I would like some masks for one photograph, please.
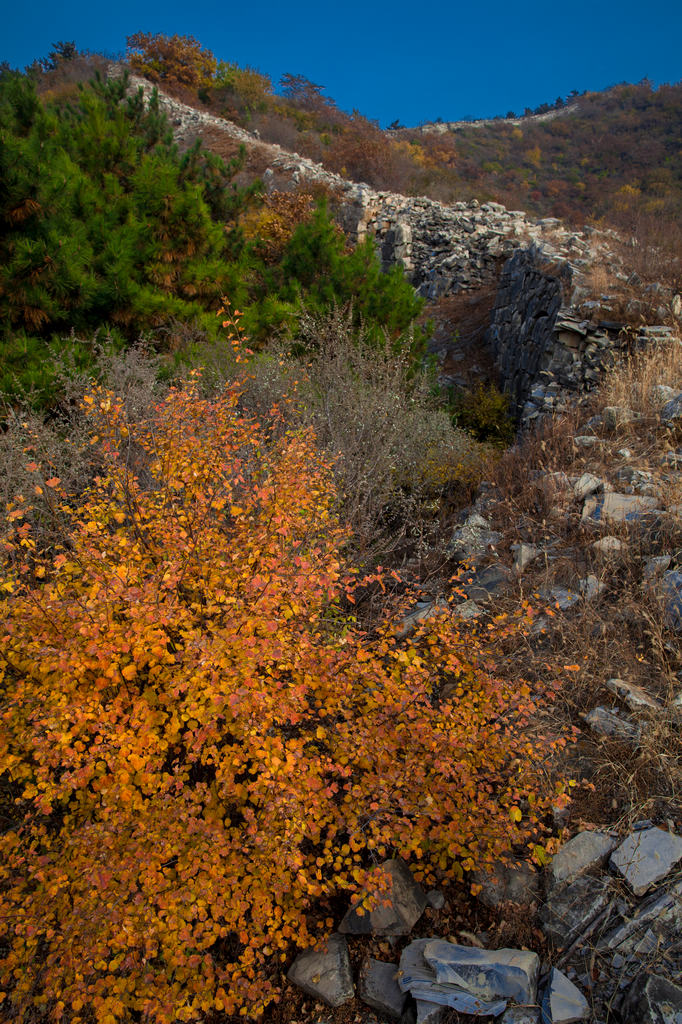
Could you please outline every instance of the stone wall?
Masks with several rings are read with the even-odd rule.
[[[578,293],[574,285],[575,270],[568,261],[549,261],[546,253],[534,246],[514,253],[504,266],[486,340],[495,359],[504,386],[510,395],[517,418],[524,426],[544,413],[564,411],[570,399],[594,388],[625,347],[638,346],[674,332],[666,327],[644,327],[635,332],[622,332],[619,324],[587,320],[573,303]]]
[[[589,310],[591,296],[585,284],[586,273],[596,261],[611,268],[617,278],[627,278],[612,251],[614,232],[586,228],[582,232],[569,230],[556,218],[533,219],[521,211],[509,211],[499,203],[458,202],[448,205],[423,197],[408,197],[346,180],[313,161],[268,142],[222,118],[183,104],[159,90],[159,106],[168,116],[179,145],[188,146],[207,128],[217,129],[236,142],[256,151],[267,166],[263,176],[266,189],[298,188],[321,183],[334,194],[339,220],[350,240],[359,241],[372,236],[385,268],[399,262],[418,293],[430,300],[462,291],[474,290],[499,278],[499,290],[487,338],[520,422],[527,423],[544,412],[562,409],[569,397],[595,385],[622,345],[617,332],[602,323],[593,323],[578,310]],[[131,75],[131,87],[150,95],[153,87],[143,79]],[[653,328],[641,335],[643,339],[664,329]],[[121,75],[121,67],[113,64],[109,74]]]

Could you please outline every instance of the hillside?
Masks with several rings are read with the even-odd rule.
[[[502,123],[381,130],[359,114],[345,115],[304,77],[288,75],[280,96],[259,72],[221,63],[193,38],[130,36],[127,66],[62,45],[26,73],[0,72],[0,1019],[15,1024],[386,1024],[454,1024],[494,1018],[505,1024],[669,1024],[682,1013],[682,303],[676,211],[680,202],[679,87],[621,86]],[[565,221],[550,204],[571,199]]]

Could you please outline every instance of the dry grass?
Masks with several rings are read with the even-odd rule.
[[[562,682],[555,705],[556,727],[564,730],[576,724],[582,728],[581,738],[565,768],[590,780],[575,802],[574,817],[593,822],[630,824],[641,818],[682,821],[682,710],[673,703],[682,689],[682,648],[665,611],[665,600],[658,578],[647,566],[652,558],[670,555],[669,567],[679,566],[682,555],[682,531],[680,474],[666,466],[662,458],[680,439],[660,424],[661,384],[682,390],[682,344],[660,343],[632,355],[608,376],[599,392],[561,419],[545,421],[540,430],[509,450],[490,471],[493,487],[489,515],[495,528],[506,534],[501,557],[511,563],[505,547],[519,539],[542,548],[542,553],[519,578],[514,600],[525,596],[546,618],[545,631],[531,635],[519,657],[519,669],[543,679],[557,673]],[[582,519],[582,502],[573,493],[573,484],[586,471],[602,479],[616,492],[654,494],[662,510],[643,524],[592,524]],[[587,727],[580,715],[600,705],[630,716],[641,728],[641,740],[636,744],[599,736]],[[605,685],[614,677],[642,687],[659,706],[630,712]],[[580,597],[568,612],[558,612],[548,598],[552,585],[579,593],[580,581],[592,576],[600,593],[589,601]],[[604,407],[616,405],[637,414],[611,430],[595,421],[586,427],[588,419]],[[622,551],[605,557],[591,546],[603,536],[615,536],[623,545]],[[574,444],[574,436],[593,432],[597,443],[588,449]]]
[[[625,406],[646,417],[656,417],[662,403],[660,395],[655,389],[661,385],[674,388],[682,386],[682,342],[678,340],[671,342],[665,341],[652,343],[644,351],[631,353],[621,365],[614,369],[605,381],[599,396],[602,405]]]

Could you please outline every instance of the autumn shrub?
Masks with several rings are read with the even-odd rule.
[[[412,861],[417,877],[429,882],[439,870],[457,876],[515,848],[531,847],[536,855],[547,801],[535,755],[546,755],[549,742],[538,733],[539,698],[517,679],[507,686],[493,676],[490,643],[513,643],[517,626],[512,621],[478,637],[444,612],[409,645],[396,643],[393,627],[363,635],[352,617],[354,585],[343,564],[347,532],[338,519],[331,471],[308,430],[273,431],[243,414],[237,387],[203,398],[197,379],[160,401],[150,416],[135,422],[116,395],[100,387],[84,398],[102,471],[78,502],[69,501],[56,478],[47,482],[71,526],[62,548],[42,550],[32,534],[24,502],[10,512],[0,593],[1,789],[5,822],[0,844],[0,988],[8,1020],[187,1022],[237,1013],[255,1019],[278,994],[292,945],[307,947],[333,927],[332,898],[360,891],[375,860],[395,852]],[[523,731],[532,717],[533,737]]]
[[[246,239],[255,243],[256,251],[266,264],[275,263],[281,258],[287,245],[298,225],[309,220],[313,212],[313,197],[307,192],[284,192],[275,191],[263,197],[261,208],[251,207],[241,218],[241,227]]]
[[[130,66],[134,71],[157,82],[174,82],[196,88],[208,85],[212,82],[217,68],[217,61],[212,52],[202,47],[194,37],[175,34],[170,37],[160,33],[139,32],[127,37],[127,55]]]

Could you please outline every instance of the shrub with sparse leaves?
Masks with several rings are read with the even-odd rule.
[[[291,947],[312,945],[334,926],[330,900],[340,892],[359,893],[376,859],[398,852],[425,882],[444,870],[458,876],[515,848],[538,846],[548,799],[534,762],[551,741],[523,727],[538,715],[538,699],[521,681],[509,686],[495,678],[489,658],[491,640],[504,643],[519,627],[510,621],[479,637],[445,612],[408,642],[396,640],[395,625],[365,635],[352,615],[357,585],[344,565],[345,530],[338,519],[331,471],[307,431],[274,431],[242,415],[238,386],[204,398],[197,379],[169,392],[144,420],[130,420],[123,400],[100,387],[85,398],[102,472],[81,498],[68,497],[54,476],[44,484],[69,525],[62,548],[43,552],[30,532],[27,503],[18,498],[8,516],[0,591],[0,780],[5,822],[0,840],[0,995],[6,1020],[87,1022],[224,1020],[233,1013],[255,1019],[278,994]]]

